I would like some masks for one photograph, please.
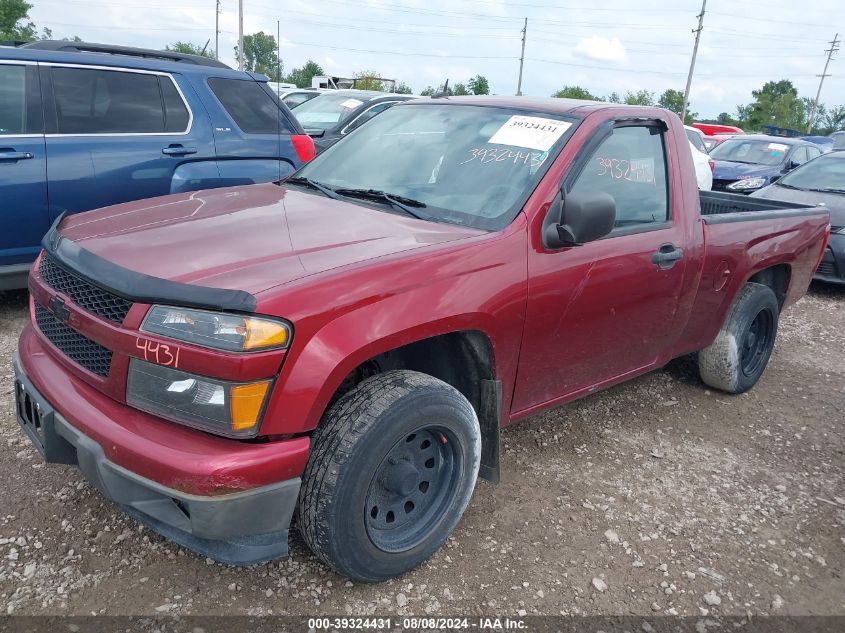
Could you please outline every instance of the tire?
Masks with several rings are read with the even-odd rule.
[[[780,306],[772,289],[765,285],[749,282],[742,289],[730,309],[723,325],[713,343],[698,353],[698,362],[701,379],[709,386],[733,394],[743,393],[755,385],[765,370],[773,349],[777,331]]]
[[[341,398],[328,410],[312,439],[312,450],[305,470],[297,510],[297,523],[306,543],[320,560],[353,581],[374,582],[396,577],[418,566],[439,548],[455,528],[469,502],[477,477],[480,461],[481,440],[479,423],[473,407],[460,392],[442,381],[422,373],[402,370],[382,373],[365,380]]]

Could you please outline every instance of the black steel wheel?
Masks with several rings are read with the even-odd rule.
[[[764,307],[756,316],[749,327],[742,343],[741,356],[741,368],[744,376],[756,376],[767,361],[774,343],[775,333],[774,323],[775,319],[770,309]]]
[[[368,534],[375,545],[384,551],[391,552],[407,550],[419,544],[434,525],[442,520],[444,513],[448,511],[459,473],[457,465],[456,442],[447,429],[433,426],[418,429],[398,441],[384,458],[370,484],[365,508]]]
[[[712,344],[698,353],[698,362],[701,378],[707,385],[729,393],[741,393],[753,387],[763,374],[773,350],[776,337],[780,308],[776,295],[770,287],[750,281],[742,287],[729,311],[721,328]]]
[[[311,453],[303,476],[296,521],[307,544],[321,560],[352,580],[371,582],[395,577],[419,565],[435,552],[454,530],[471,498],[480,465],[481,435],[476,412],[464,396],[453,387],[429,375],[407,370],[384,372],[361,382],[332,405],[312,438]]]

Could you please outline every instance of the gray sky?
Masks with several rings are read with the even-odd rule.
[[[348,76],[364,68],[407,82],[416,92],[449,78],[452,84],[480,73],[489,78],[492,92],[512,95],[516,89],[523,17],[529,18],[523,88],[525,94],[547,96],[564,85],[578,84],[599,95],[643,89],[659,93],[668,88],[684,89],[701,0],[519,0],[513,3],[496,0],[310,0],[245,0],[245,34],[261,30],[276,34],[276,20],[281,20],[282,60],[287,70],[311,58],[319,62],[329,74]],[[709,0],[691,97],[692,109],[707,118],[725,110],[733,115],[737,104],[751,101],[751,91],[768,80],[791,79],[802,96],[814,96],[825,59],[824,50],[837,31],[845,36],[845,17],[841,0]],[[86,40],[158,48],[178,39],[214,45],[214,0],[28,0],[35,5],[30,14],[39,27],[49,26],[56,36],[77,35]],[[221,0],[221,60],[234,65],[233,48],[237,41],[237,0]],[[845,50],[832,62],[820,100],[829,105],[845,104]]]

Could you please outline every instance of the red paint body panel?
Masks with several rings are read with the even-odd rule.
[[[704,135],[709,136],[720,134],[743,134],[744,132],[741,128],[734,126],[718,124],[696,123],[692,123],[691,126],[701,131]]]
[[[755,272],[781,263],[791,267],[787,304],[806,291],[829,222],[823,214],[707,225],[701,220],[695,174],[686,134],[678,118],[660,109],[591,105],[576,111],[585,117],[513,222],[498,233],[429,222],[271,185],[257,185],[166,197],[73,216],[61,225],[62,236],[123,267],[164,279],[251,292],[257,299],[256,313],[285,317],[294,327],[289,350],[237,356],[180,343],[180,369],[232,380],[249,380],[278,374],[260,432],[271,441],[262,444],[215,438],[134,410],[124,404],[128,357],[144,357],[136,339],[174,344],[162,338],[137,332],[148,306],[136,303],[122,326],[110,325],[70,305],[72,326],[115,352],[109,380],[87,374],[53,349],[33,325],[20,338],[24,367],[37,386],[71,422],[102,442],[112,460],[168,486],[177,480],[193,487],[253,486],[302,474],[308,450],[308,437],[283,440],[273,438],[307,433],[317,426],[332,395],[352,369],[374,356],[409,343],[445,333],[467,330],[482,332],[491,345],[496,380],[502,381],[502,425],[663,365],[672,358],[707,346],[713,340],[737,291]],[[614,236],[578,247],[547,251],[540,240],[543,219],[577,153],[599,125],[611,119],[633,116],[662,119],[668,125],[667,144],[672,221],[659,230]],[[659,270],[649,258],[664,243],[684,248],[684,259],[669,270]],[[52,293],[34,271],[29,282],[35,300],[46,304]]]

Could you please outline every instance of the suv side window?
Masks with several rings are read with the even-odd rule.
[[[292,131],[282,115],[278,102],[259,85],[257,81],[217,78],[209,78],[208,84],[212,91],[239,128],[246,134],[264,134],[291,133]]]
[[[170,126],[166,126],[162,93],[158,75],[125,71],[55,66],[51,69],[57,121],[57,133],[62,134],[142,134],[165,133]],[[178,108],[171,107],[175,121],[179,122]],[[184,132],[187,125],[185,116],[181,116],[181,122],[185,124],[179,132]],[[164,83],[172,83],[167,78]]]
[[[621,228],[664,224],[671,219],[669,211],[669,196],[663,132],[656,126],[626,126],[613,129],[612,135],[605,139],[594,152],[573,185],[572,191],[602,191],[611,195],[616,203],[617,214],[615,227]]]
[[[0,136],[31,134],[39,134],[43,132],[43,119],[40,106],[40,91],[37,74],[37,67],[32,65],[12,65],[0,64]]]
[[[807,160],[811,160],[821,155],[821,150],[815,147],[806,147],[807,155]]]

